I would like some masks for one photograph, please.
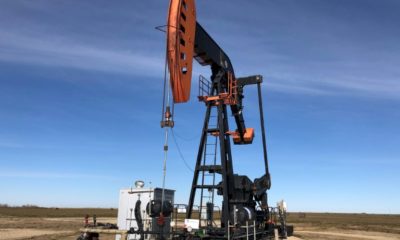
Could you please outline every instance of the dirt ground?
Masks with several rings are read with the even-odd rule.
[[[400,215],[380,215],[358,214],[340,214],[318,213],[290,213],[288,217],[289,221],[295,228],[293,237],[289,240],[307,239],[314,240],[319,239],[338,240],[336,239],[351,240],[369,239],[384,240],[400,240]],[[57,239],[58,240],[75,240],[79,234],[79,230],[83,225],[84,219],[78,215],[83,216],[87,213],[96,214],[98,217],[96,221],[106,223],[116,223],[116,210],[90,210],[84,209],[78,210],[42,209],[18,209],[14,211],[10,209],[5,210],[0,208],[0,240],[20,240],[24,239],[41,240]],[[102,235],[101,240],[112,240],[116,238],[111,235]]]

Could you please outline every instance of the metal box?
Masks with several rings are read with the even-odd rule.
[[[138,227],[135,217],[135,206],[137,201],[140,200],[141,201],[140,210],[143,221],[144,226],[144,230],[155,231],[159,231],[161,227],[157,225],[157,218],[151,218],[146,212],[146,208],[148,203],[152,200],[162,200],[162,188],[132,188],[128,189],[121,189],[119,198],[118,219],[117,225],[119,230],[128,230],[131,228],[137,229]],[[174,204],[174,190],[166,189],[164,191],[164,199]],[[163,228],[163,233],[169,234],[171,225],[171,218],[165,218],[165,224]],[[140,239],[140,235],[136,234],[130,234],[128,237],[129,240]],[[155,235],[146,234],[144,239],[155,239]],[[121,236],[117,235],[116,240],[120,240]]]

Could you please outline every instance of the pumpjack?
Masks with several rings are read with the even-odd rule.
[[[271,177],[269,172],[261,90],[262,76],[258,75],[236,78],[232,62],[222,49],[196,20],[195,0],[170,0],[166,30],[167,41],[166,48],[166,68],[164,82],[164,98],[161,125],[166,131],[166,136],[163,185],[161,189],[139,189],[127,191],[132,196],[125,199],[135,199],[135,206],[130,206],[130,218],[121,215],[122,221],[135,221],[135,225],[119,226],[119,230],[84,228],[79,239],[97,239],[100,233],[116,233],[121,235],[115,239],[136,239],[140,240],[155,239],[172,239],[176,240],[197,239],[244,239],[249,240],[279,238],[283,239],[292,234],[294,227],[286,225],[286,205],[283,201],[275,208],[268,205],[267,191],[271,186]],[[175,224],[179,217],[174,218],[175,226],[171,229],[173,215],[177,216],[178,208],[173,206],[173,191],[165,189],[166,162],[168,147],[168,129],[174,128],[174,104],[185,103],[190,99],[192,77],[193,59],[203,66],[209,66],[211,71],[210,81],[200,75],[198,100],[205,104],[206,108],[188,204],[185,204],[187,225],[182,227]],[[246,127],[243,111],[243,102],[245,87],[256,84],[257,88],[262,145],[262,155],[264,162],[264,172],[261,177],[251,180],[248,176],[235,173],[233,167],[232,145],[237,145],[241,148],[253,142],[255,135],[254,129]],[[142,195],[146,191],[154,195],[145,206],[145,211],[141,207],[146,199]],[[229,128],[229,109],[236,125],[234,131]],[[192,219],[197,224],[194,228],[189,224]],[[223,202],[215,204],[217,198]]]
[[[243,238],[262,239],[271,237],[276,228],[284,238],[287,234],[287,227],[283,214],[280,214],[280,226],[271,220],[275,209],[268,206],[267,191],[271,186],[271,179],[268,166],[267,149],[263,113],[261,89],[263,77],[259,75],[237,78],[231,61],[226,53],[222,49],[196,20],[195,0],[171,0],[168,13],[168,21],[166,26],[167,44],[166,56],[169,73],[169,80],[167,84],[170,88],[173,96],[173,104],[186,102],[190,99],[193,59],[203,66],[209,66],[211,71],[210,81],[200,75],[199,82],[199,94],[198,99],[205,104],[206,110],[194,172],[186,215],[187,220],[194,218],[194,210],[196,195],[200,193],[199,217],[201,221],[204,210],[206,217],[204,222],[200,221],[201,228],[206,230],[208,239],[225,238],[229,239]],[[238,174],[234,172],[231,139],[234,145],[243,145],[252,144],[254,137],[254,128],[246,128],[243,111],[244,88],[249,85],[256,85],[257,89],[264,163],[265,173],[252,181],[248,176]],[[161,127],[174,127],[173,112],[168,104],[163,104],[163,114]],[[214,225],[214,196],[215,192],[222,197],[222,208],[219,227]],[[232,132],[229,127],[228,114],[229,107],[237,128]],[[252,226],[251,235],[243,226]],[[211,160],[207,157],[211,155]]]

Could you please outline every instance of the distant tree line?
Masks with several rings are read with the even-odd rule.
[[[28,208],[40,208],[39,206],[31,204],[27,204],[20,206],[11,206],[8,204],[1,204],[0,202],[0,207],[3,208],[15,207]]]

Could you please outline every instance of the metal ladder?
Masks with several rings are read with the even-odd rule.
[[[212,204],[209,208],[213,211],[214,207],[214,199],[216,184],[216,174],[221,169],[220,165],[217,165],[218,140],[218,136],[214,134],[211,130],[207,135],[205,142],[205,147],[204,147],[202,163],[200,167],[199,171],[201,171],[201,186],[209,186],[209,188],[205,188],[201,187],[200,196],[200,206],[199,213],[200,227],[204,224],[207,226],[212,226],[213,222],[212,215],[211,213],[211,219],[207,219],[207,205]],[[208,129],[218,129],[217,116],[211,114]],[[210,123],[212,119],[215,122],[212,126]]]

